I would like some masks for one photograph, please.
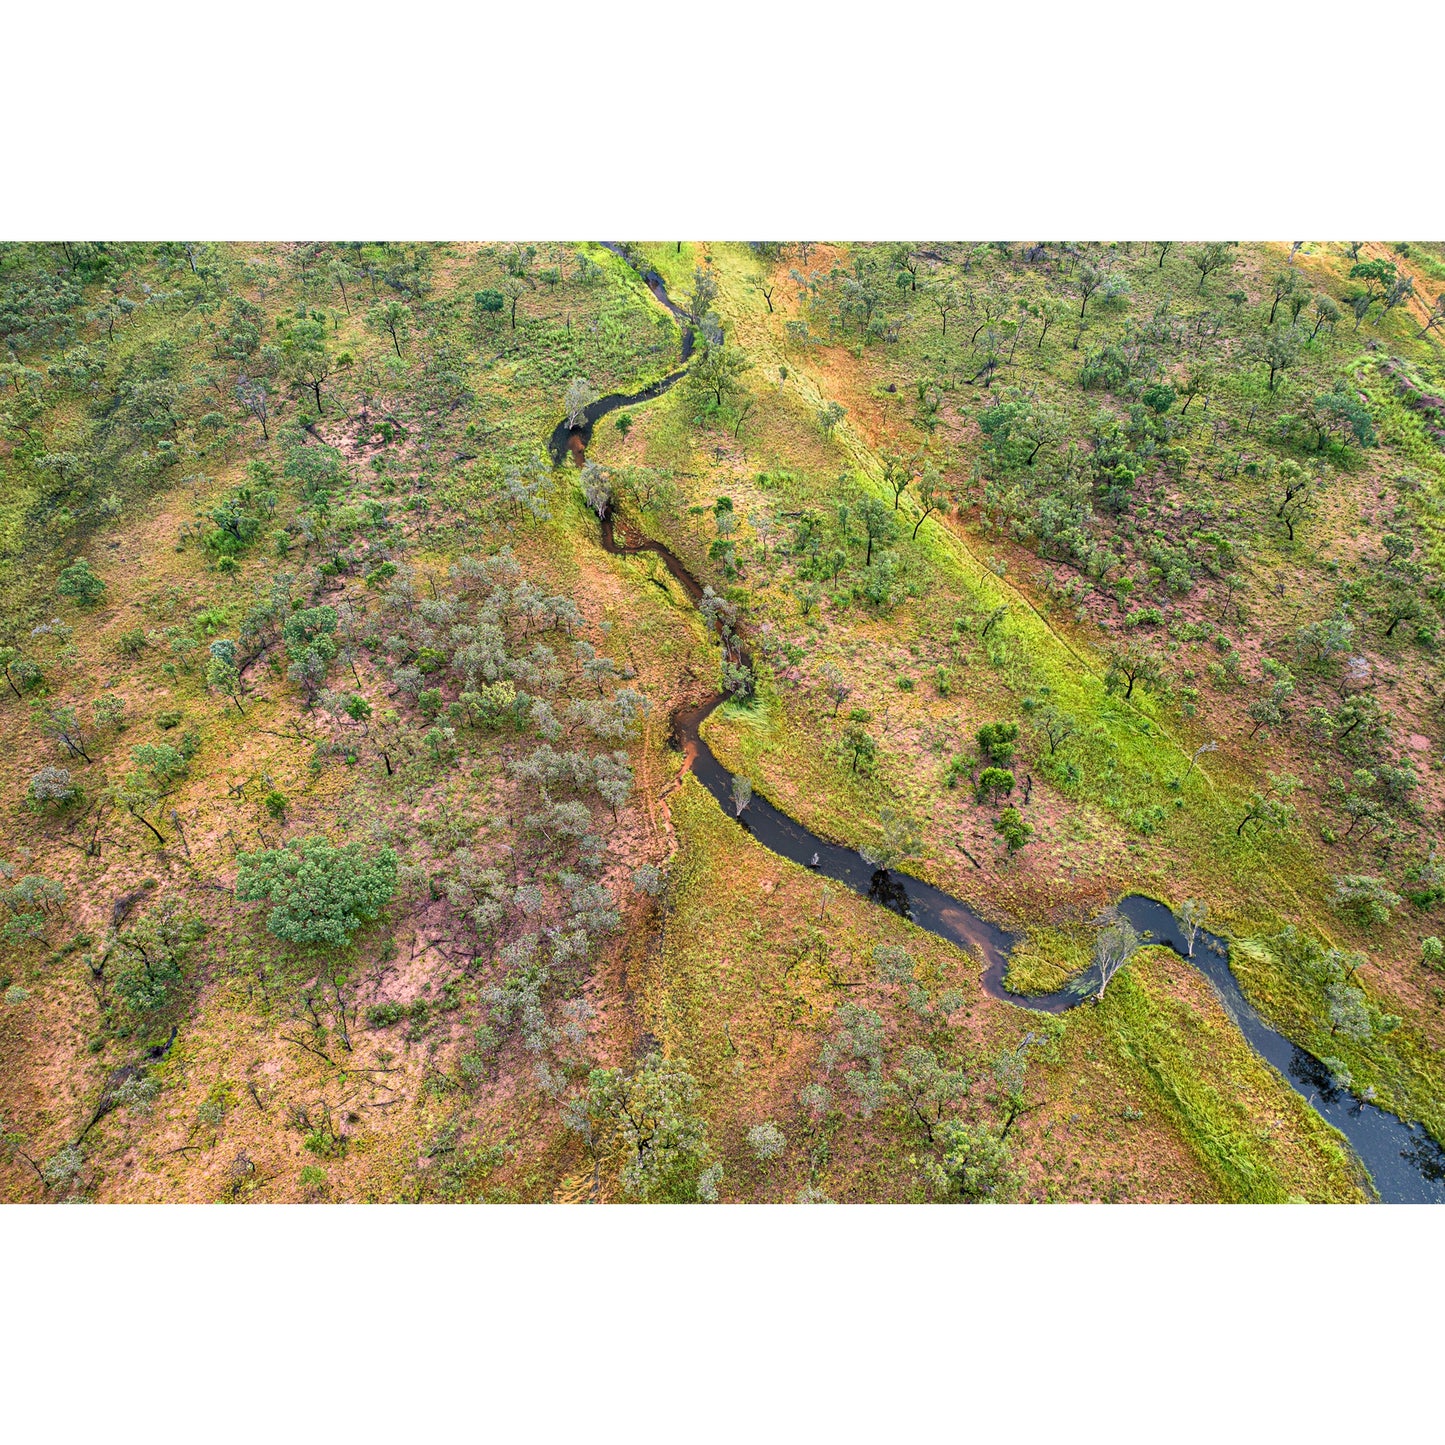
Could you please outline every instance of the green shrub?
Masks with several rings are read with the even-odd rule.
[[[61,572],[57,584],[57,591],[62,595],[72,598],[78,605],[88,607],[96,605],[105,597],[106,583],[93,572],[88,562],[83,558],[77,560]]]
[[[983,758],[1000,768],[1005,768],[1012,762],[1019,733],[1018,723],[999,722],[983,725],[977,732],[978,747]]]
[[[990,766],[983,769],[979,776],[975,792],[975,799],[979,802],[987,802],[998,796],[1011,793],[1015,780],[1013,772],[1005,768]]]
[[[394,895],[397,878],[397,859],[392,849],[384,849],[368,864],[357,842],[338,848],[322,837],[292,840],[283,848],[238,855],[237,898],[243,901],[268,901],[273,905],[266,924],[273,935],[289,943],[345,946],[361,924],[375,917]]]
[[[994,828],[1004,840],[1010,855],[1025,845],[1034,832],[1033,827],[1026,822],[1017,808],[1011,806],[1004,809],[994,824]]]

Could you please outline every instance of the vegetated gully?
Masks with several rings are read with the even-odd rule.
[[[1406,1122],[1334,1084],[1329,1068],[1271,1027],[1245,997],[1230,967],[1228,943],[1217,935],[1200,930],[1192,947],[1168,905],[1138,893],[1122,898],[1116,908],[1148,942],[1166,946],[1197,968],[1210,982],[1225,1009],[1252,1048],[1349,1141],[1383,1203],[1445,1203],[1445,1150],[1423,1127]],[[876,869],[855,850],[819,837],[755,792],[738,824],[769,850],[838,882],[983,959],[982,987],[991,997],[1034,1011],[1059,1014],[1086,1001],[1097,991],[1097,973],[1091,968],[1063,989],[1044,995],[1023,995],[1010,990],[1003,981],[1016,936],[929,883],[898,871]],[[732,778],[699,734],[702,723],[727,697],[721,691],[701,703],[675,712],[671,738],[698,779],[727,813],[732,799]],[[576,428],[563,421],[553,431],[548,447],[554,464],[561,465],[569,454],[580,468],[596,421],[616,410],[657,398],[686,374],[685,366],[634,394],[612,394],[590,404]],[[668,547],[647,537],[631,545],[620,541],[611,508],[600,518],[603,550],[621,556],[650,552],[658,556],[695,606],[703,596],[703,587]],[[653,295],[683,324],[681,359],[685,364],[693,349],[693,332],[686,314],[670,300],[656,271],[642,274]],[[733,662],[751,662],[741,643],[724,642]]]

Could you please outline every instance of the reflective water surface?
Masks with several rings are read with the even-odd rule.
[[[1245,997],[1230,967],[1227,941],[1201,931],[1191,952],[1168,905],[1135,893],[1116,906],[1148,942],[1169,947],[1207,977],[1225,1009],[1253,1049],[1349,1141],[1384,1203],[1445,1203],[1445,1149],[1425,1131],[1334,1085],[1320,1061],[1271,1028]],[[1003,980],[1016,937],[933,885],[900,872],[875,869],[854,850],[819,837],[755,792],[738,824],[770,850],[830,878],[978,956],[984,964],[980,983],[990,996],[1027,1009],[1057,1014],[1081,1004],[1097,990],[1097,976],[1088,971],[1057,993],[1022,995],[1007,988]],[[719,763],[700,734],[701,723],[725,699],[721,692],[701,704],[678,712],[673,719],[673,743],[682,750],[696,776],[731,817],[732,775]],[[571,429],[564,420],[554,431],[548,447],[558,465],[571,453],[580,465],[595,422],[609,412],[658,397],[686,373],[682,368],[634,395],[610,395],[587,407],[585,424]],[[670,549],[648,538],[628,546],[617,540],[612,516],[602,518],[602,546],[614,556],[650,552],[658,556],[695,604],[703,588]],[[655,271],[642,276],[654,294],[681,322],[687,317],[668,297]],[[692,351],[692,330],[686,327],[681,357],[685,362]],[[729,651],[746,662],[747,652],[735,643]]]

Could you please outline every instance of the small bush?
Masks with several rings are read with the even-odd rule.
[[[1018,808],[1010,806],[1004,809],[994,824],[995,831],[999,833],[1005,842],[1008,853],[1012,854],[1027,844],[1034,831],[1033,827],[1025,822]]]
[[[1012,762],[1019,733],[1018,724],[1009,722],[986,724],[979,728],[977,735],[978,744],[982,757],[999,768],[1005,768]]]
[[[35,772],[30,781],[28,790],[32,802],[39,807],[61,806],[74,801],[78,795],[78,789],[72,781],[69,769],[48,765]]]
[[[779,1157],[786,1150],[786,1139],[782,1131],[772,1120],[751,1127],[747,1134],[748,1146],[754,1157],[761,1163],[766,1164]]]
[[[1163,615],[1160,609],[1154,606],[1149,606],[1136,609],[1127,614],[1125,621],[1125,625],[1130,628],[1160,625],[1163,621]]]
[[[983,769],[979,776],[975,792],[975,799],[979,802],[988,802],[999,796],[1011,793],[1015,783],[1014,773],[1006,768],[991,766]]]

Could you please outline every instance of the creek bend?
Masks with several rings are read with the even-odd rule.
[[[1245,996],[1231,968],[1227,940],[1202,930],[1191,949],[1169,905],[1141,894],[1129,894],[1115,905],[1147,944],[1164,945],[1199,971],[1210,983],[1221,1004],[1252,1049],[1349,1142],[1383,1203],[1445,1203],[1445,1149],[1426,1131],[1333,1084],[1330,1072],[1319,1060],[1271,1027]],[[771,851],[843,885],[982,960],[981,986],[990,997],[1033,1011],[1058,1014],[1084,1003],[1097,989],[1098,975],[1092,967],[1060,990],[1040,995],[1019,994],[1003,982],[1016,936],[938,887],[903,872],[873,868],[858,851],[817,835],[755,791],[738,825]],[[733,776],[717,759],[699,732],[704,721],[727,697],[720,691],[698,704],[674,712],[671,741],[683,753],[685,764],[729,816]],[[565,419],[554,429],[548,445],[554,464],[561,465],[569,454],[580,467],[596,420],[614,410],[659,397],[687,373],[685,366],[635,394],[606,396],[588,406],[582,424],[571,428]],[[610,507],[601,517],[602,549],[615,556],[656,554],[696,607],[704,588],[670,549],[649,537],[631,544],[620,541]],[[655,296],[680,320],[685,320],[653,271],[643,276]],[[749,661],[741,644],[724,642],[731,661]],[[683,361],[691,354],[691,329],[684,332]]]

